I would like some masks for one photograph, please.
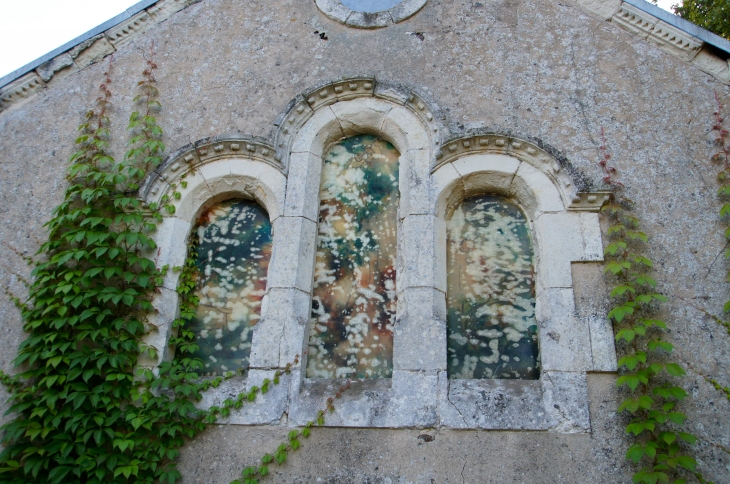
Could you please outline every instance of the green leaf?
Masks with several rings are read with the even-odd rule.
[[[666,365],[665,363],[665,368],[668,373],[673,376],[683,376],[685,373],[684,369],[679,365],[674,363],[667,363]]]

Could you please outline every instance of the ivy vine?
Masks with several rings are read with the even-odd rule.
[[[154,115],[161,108],[154,73],[157,68],[152,48],[134,101],[143,109],[132,112],[128,126],[131,136],[128,151],[120,163],[110,154],[111,60],[94,109],[86,113],[66,177],[69,184],[62,201],[47,224],[48,238],[38,251],[27,301],[14,298],[21,311],[27,338],[20,346],[14,363],[22,368],[16,377],[0,372],[0,381],[9,391],[12,420],[3,426],[0,480],[3,484],[54,483],[173,483],[181,478],[175,462],[181,446],[212,423],[278,384],[281,374],[289,372],[298,359],[248,391],[207,410],[195,408],[203,393],[235,373],[208,380],[201,378],[202,361],[189,356],[197,347],[192,332],[184,329],[198,302],[193,290],[197,279],[194,245],[182,269],[177,290],[182,301],[180,318],[172,322],[177,334],[169,342],[175,349],[175,360],[159,364],[157,375],[147,368],[134,373],[140,353],[156,359],[158,349],[142,343],[143,335],[155,330],[145,316],[154,310],[151,302],[167,268],[157,268],[155,262],[145,255],[157,250],[152,235],[162,217],[160,211],[175,212],[169,197],[147,207],[134,195],[147,173],[162,163],[163,132]],[[170,197],[180,198],[175,186]]]
[[[650,237],[641,230],[639,218],[632,213],[633,202],[622,195],[624,186],[614,179],[618,170],[611,164],[604,134],[602,129],[601,159],[599,163],[605,174],[604,183],[614,188],[614,197],[601,210],[610,222],[606,235],[610,242],[605,249],[606,266],[605,271],[613,285],[610,295],[614,303],[607,316],[613,323],[618,348],[623,355],[618,362],[620,374],[616,385],[627,389],[628,395],[618,407],[618,411],[627,413],[632,417],[625,431],[635,436],[636,442],[628,448],[626,458],[641,467],[633,475],[633,483],[673,482],[677,484],[686,482],[685,475],[696,472],[696,460],[686,453],[685,444],[694,444],[698,438],[682,429],[687,417],[677,407],[689,394],[674,381],[685,374],[685,370],[671,358],[674,346],[664,338],[668,328],[666,322],[658,318],[659,305],[668,301],[667,297],[656,291],[657,282],[651,275],[653,263],[647,256],[645,247]]]

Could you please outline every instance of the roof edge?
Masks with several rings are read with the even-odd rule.
[[[112,18],[77,37],[44,55],[0,78],[0,88],[30,72],[46,62],[88,40],[121,23],[154,4],[159,0],[142,0],[129,8],[122,13]]]
[[[635,7],[687,33],[724,52],[730,57],[730,41],[711,32],[687,20],[662,9],[655,5],[644,0],[623,0],[623,2]]]

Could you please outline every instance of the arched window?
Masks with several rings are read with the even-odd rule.
[[[396,268],[399,152],[389,143],[372,135],[360,135],[345,139],[333,146],[325,156],[322,172],[317,251],[312,302],[312,311],[307,372],[308,378],[388,378],[392,376],[393,327],[396,310],[395,266]]]
[[[268,268],[272,245],[271,224],[267,214],[255,201],[236,199],[220,203],[204,211],[198,218],[193,235],[196,239],[196,264],[199,270],[195,294],[200,299],[194,318],[187,323],[187,328],[194,332],[199,349],[190,356],[201,358],[204,364],[204,373],[211,375],[248,368],[253,327],[260,318],[261,301],[265,293]]]
[[[454,211],[447,223],[448,242],[447,263],[447,318],[448,374],[451,379],[539,379],[540,366],[535,309],[533,250],[528,222],[522,210],[515,204],[498,195],[479,195],[464,200]]]

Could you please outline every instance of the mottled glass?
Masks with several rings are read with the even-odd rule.
[[[205,366],[204,373],[214,375],[230,371],[246,370],[248,366],[253,328],[260,318],[261,301],[265,293],[267,273],[272,247],[272,231],[268,215],[257,203],[247,200],[230,200],[218,204],[202,213],[197,222],[194,235],[197,239],[196,263],[199,271],[195,294],[200,298],[195,317],[185,326],[196,334],[196,342],[199,348],[192,356],[200,358]]]
[[[534,287],[533,251],[528,222],[525,215],[518,206],[497,195],[482,195],[466,199],[458,206],[447,223],[448,242],[447,265],[447,298],[448,376],[453,379],[538,379],[540,373]]]
[[[396,305],[396,268],[399,152],[389,143],[372,135],[360,135],[343,140],[331,148],[324,158],[320,197],[318,237],[307,370],[308,378],[389,378],[392,374],[392,347]]]

